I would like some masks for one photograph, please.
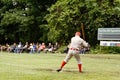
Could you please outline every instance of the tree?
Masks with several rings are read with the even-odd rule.
[[[46,24],[46,22],[44,18],[44,17],[47,13],[47,8],[57,0],[51,0],[53,1],[49,0],[44,1],[42,0],[1,0],[0,11],[1,15],[0,16],[1,21],[0,24],[0,33],[1,31],[0,35],[2,42],[1,40],[2,44],[4,41],[5,43],[8,42],[16,42],[20,41],[25,42],[27,41],[32,42],[42,41],[46,39],[46,36],[44,39],[44,33],[42,33],[47,31],[48,30],[44,29],[44,24]]]
[[[48,36],[50,40],[65,42],[69,41],[72,36],[74,35],[75,31],[81,31],[81,27],[80,29],[81,23],[83,23],[85,27],[85,33],[86,39],[90,44],[95,45],[98,43],[97,38],[97,32],[98,28],[103,27],[119,27],[120,25],[120,1],[118,0],[115,1],[111,0],[63,0],[58,0],[57,2],[48,9],[49,13],[46,17],[47,23],[48,21],[48,26],[49,32],[48,34],[52,36]]]

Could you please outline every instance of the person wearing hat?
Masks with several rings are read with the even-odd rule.
[[[79,72],[82,72],[82,63],[81,62],[79,53],[81,48],[81,47],[85,46],[83,47],[88,47],[89,46],[87,42],[80,37],[81,35],[81,33],[80,32],[76,32],[74,37],[71,38],[70,46],[68,51],[68,55],[67,53],[66,57],[62,62],[60,68],[55,71],[60,72],[65,65],[72,57],[73,55],[75,57],[78,63],[78,66]]]

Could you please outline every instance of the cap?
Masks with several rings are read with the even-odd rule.
[[[77,32],[74,34],[80,36],[82,34],[79,32]]]

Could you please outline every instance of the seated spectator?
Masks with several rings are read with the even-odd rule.
[[[33,53],[35,53],[37,49],[36,45],[37,44],[33,43],[33,50],[32,48]]]
[[[38,51],[39,54],[42,50],[43,52],[46,47],[45,43],[41,43],[43,44],[39,44]]]
[[[23,52],[24,51],[28,53],[30,51],[28,42],[26,42],[23,48]]]
[[[56,42],[54,46],[53,47],[54,52],[55,51],[60,47],[58,43]]]
[[[6,51],[6,46],[5,45],[1,45],[1,52],[4,51]]]
[[[63,52],[64,53],[66,53],[67,54],[69,49],[70,43],[69,43],[66,48]]]
[[[41,49],[41,44],[39,44],[37,49],[37,53],[40,53]]]
[[[14,52],[14,51],[17,46],[15,42],[10,48],[10,52]]]
[[[8,51],[9,53],[10,47],[8,43],[5,44],[7,45],[2,45],[4,46],[0,45],[0,49],[1,53],[3,51]]]
[[[89,51],[90,51],[90,45],[87,47],[82,47],[80,51],[80,54],[84,54]]]
[[[6,51],[9,52],[10,52],[10,46],[7,42],[6,44]]]
[[[33,53],[33,44],[31,42],[29,48],[30,52],[28,53]]]
[[[85,54],[86,48],[84,47],[83,46],[80,50],[80,54]]]
[[[90,51],[90,43],[89,46],[85,48],[85,51],[88,52]]]
[[[37,49],[36,45],[34,44],[36,43],[30,43],[30,45],[28,49],[31,51],[28,53],[35,53]]]
[[[23,49],[23,46],[21,42],[19,42],[19,43],[16,47],[14,51],[16,53],[22,53]]]
[[[47,53],[48,51],[51,52],[53,51],[53,46],[50,42],[46,48],[45,48],[44,52]]]
[[[38,53],[39,44],[41,44],[37,42],[36,45],[36,52]]]

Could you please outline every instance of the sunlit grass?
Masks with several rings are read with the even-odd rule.
[[[22,54],[4,53],[0,53],[0,80],[81,80],[79,79],[84,80],[120,80],[119,73],[120,75],[120,55],[116,54],[89,54],[81,55],[80,54],[83,65],[83,73],[79,73],[78,71],[76,59],[75,61],[74,57],[70,60],[68,64],[66,65],[65,66],[62,72],[59,73],[55,71],[60,65],[62,61],[65,57],[66,54],[43,54],[45,53],[37,54],[26,54],[28,53]]]

